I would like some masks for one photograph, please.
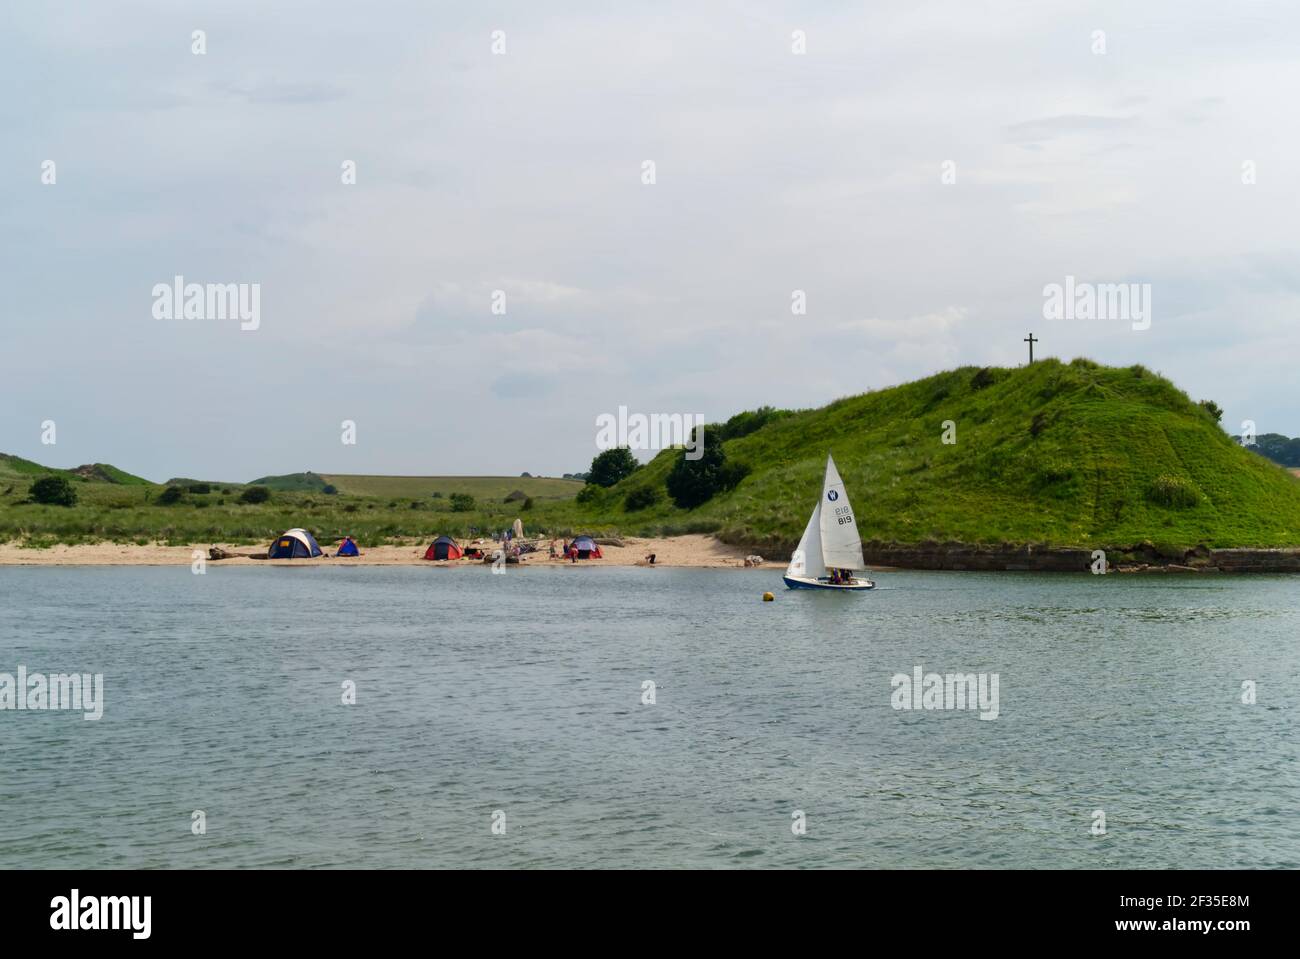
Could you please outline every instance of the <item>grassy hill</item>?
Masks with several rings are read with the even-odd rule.
[[[863,538],[891,542],[1043,543],[1062,546],[1117,546],[1145,541],[1182,546],[1287,546],[1300,544],[1300,483],[1286,471],[1235,444],[1208,412],[1165,379],[1141,367],[1105,368],[1086,360],[1047,360],[1016,369],[963,368],[790,415],[723,445],[728,459],[748,465],[750,473],[737,487],[688,512],[673,508],[662,487],[677,453],[666,452],[599,498],[589,519],[624,526],[714,529],[727,541],[785,550],[796,541],[819,492],[826,452],[832,452],[848,487]],[[659,491],[659,505],[628,514],[622,504],[628,493],[644,486]],[[955,444],[942,443],[945,420],[955,425]]]
[[[307,472],[279,475],[271,475],[252,480],[249,485],[257,485],[266,486],[272,490],[289,491],[321,491],[328,484],[327,480],[318,474]]]
[[[257,480],[274,489],[269,503],[243,503],[237,487],[214,483],[206,494],[187,489],[177,503],[159,504],[162,487],[102,465],[83,476],[0,454],[0,538],[38,545],[62,541],[265,542],[293,525],[309,528],[325,543],[348,533],[369,544],[498,530],[520,516],[528,532],[562,536],[577,532],[665,535],[706,531],[777,557],[794,545],[818,496],[826,453],[832,451],[850,492],[864,540],[887,542],[1041,543],[1055,546],[1120,547],[1148,541],[1163,547],[1300,546],[1300,479],[1234,442],[1209,413],[1167,380],[1140,367],[1105,368],[1085,360],[1047,360],[1016,369],[965,368],[773,418],[744,413],[730,420],[758,428],[722,443],[728,461],[749,468],[740,484],[692,510],[678,509],[667,495],[664,483],[681,451],[666,451],[607,491],[562,479],[534,477],[397,477],[303,473]],[[80,501],[70,509],[26,502],[31,480],[48,472],[66,475],[75,481]],[[658,500],[644,509],[627,509],[628,494],[648,490]],[[533,499],[532,508],[504,499],[517,489]],[[450,502],[453,492],[474,496],[474,506]],[[955,429],[955,444],[942,442],[947,422]],[[328,482],[338,495],[321,492]]]

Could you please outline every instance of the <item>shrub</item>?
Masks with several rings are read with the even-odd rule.
[[[977,371],[973,376],[971,380],[971,387],[973,391],[978,391],[994,384],[996,380],[995,374],[991,368],[985,367]]]
[[[192,494],[201,495],[205,495],[211,493],[211,488],[210,484],[204,483],[189,484],[185,487],[186,491]]]
[[[60,476],[46,476],[35,481],[30,488],[29,495],[34,502],[49,505],[56,505],[68,507],[74,506],[77,501],[77,493],[71,482],[67,478]]]
[[[1047,427],[1048,423],[1047,415],[1044,411],[1040,411],[1035,414],[1031,423],[1030,430],[1031,436],[1036,437]]]
[[[767,405],[752,411],[744,411],[733,416],[721,426],[712,430],[724,441],[746,436],[771,423],[790,415],[792,411],[777,409]]]
[[[718,493],[734,488],[748,472],[748,467],[727,462],[720,438],[705,430],[701,453],[698,459],[688,459],[684,449],[667,476],[666,485],[668,493],[678,507],[686,509],[694,508],[706,502]]]
[[[575,499],[578,503],[586,505],[596,502],[600,497],[602,491],[602,487],[588,482],[576,495]]]
[[[1155,479],[1148,490],[1148,498],[1157,503],[1175,509],[1195,507],[1200,501],[1201,497],[1199,492],[1191,482],[1181,477],[1166,474],[1162,474]]]
[[[521,508],[523,510],[530,510],[533,508],[534,502],[531,497],[527,497],[524,501]]]
[[[639,468],[639,464],[628,447],[617,447],[600,452],[593,460],[588,475],[587,482],[602,487],[610,487],[629,476]]]
[[[506,504],[513,502],[527,499],[527,495],[522,491],[518,490],[514,490],[503,499]]]
[[[158,505],[172,505],[182,501],[184,492],[181,487],[175,486],[167,486],[159,495],[157,501]]]
[[[323,494],[332,496],[338,494],[337,488],[332,484],[326,484],[321,491]]]
[[[659,491],[653,487],[640,487],[629,492],[625,498],[624,503],[626,511],[636,511],[648,508],[656,504],[659,500]]]
[[[271,492],[268,487],[259,485],[253,485],[245,489],[241,494],[239,498],[242,503],[253,504],[263,503],[269,500],[271,496]]]
[[[476,507],[476,503],[475,499],[472,495],[464,493],[453,493],[450,497],[451,508],[453,512],[468,512],[473,511]]]
[[[1201,400],[1198,405],[1212,417],[1216,423],[1220,422],[1223,414],[1222,409],[1213,400]]]

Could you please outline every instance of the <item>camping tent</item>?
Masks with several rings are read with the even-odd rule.
[[[348,536],[343,541],[336,552],[336,556],[343,557],[352,557],[359,556],[359,551],[357,545],[352,537]]]
[[[460,559],[463,554],[461,548],[449,537],[444,535],[439,537],[429,546],[424,555],[425,560],[437,560]]]
[[[323,552],[311,534],[305,530],[298,528],[294,528],[287,531],[273,542],[268,551],[268,558],[301,558],[321,556]]]
[[[590,536],[583,535],[576,537],[570,547],[577,550],[577,558],[582,559],[598,559],[603,558],[599,547]]]

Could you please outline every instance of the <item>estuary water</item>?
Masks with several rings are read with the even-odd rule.
[[[0,868],[203,867],[746,867],[849,868],[1300,867],[1300,578],[880,572],[874,593],[846,595],[785,591],[778,571],[574,567],[449,569],[339,566],[326,567],[154,568],[0,568],[0,674],[102,673],[102,718],[87,721],[79,711],[0,709]],[[997,676],[997,709],[904,709],[893,676],[930,672]]]

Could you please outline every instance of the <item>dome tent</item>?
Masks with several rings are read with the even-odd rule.
[[[346,536],[338,548],[335,555],[339,557],[354,557],[359,556],[359,551],[356,543],[351,536]]]
[[[428,548],[423,556],[425,560],[443,560],[458,559],[462,557],[463,552],[453,539],[445,535],[441,535]]]
[[[595,542],[593,538],[587,535],[583,535],[575,538],[570,548],[576,550],[578,559],[598,559],[603,558],[600,548]]]
[[[287,531],[274,541],[268,551],[268,558],[304,558],[322,556],[323,552],[310,532],[300,528],[295,528]]]

